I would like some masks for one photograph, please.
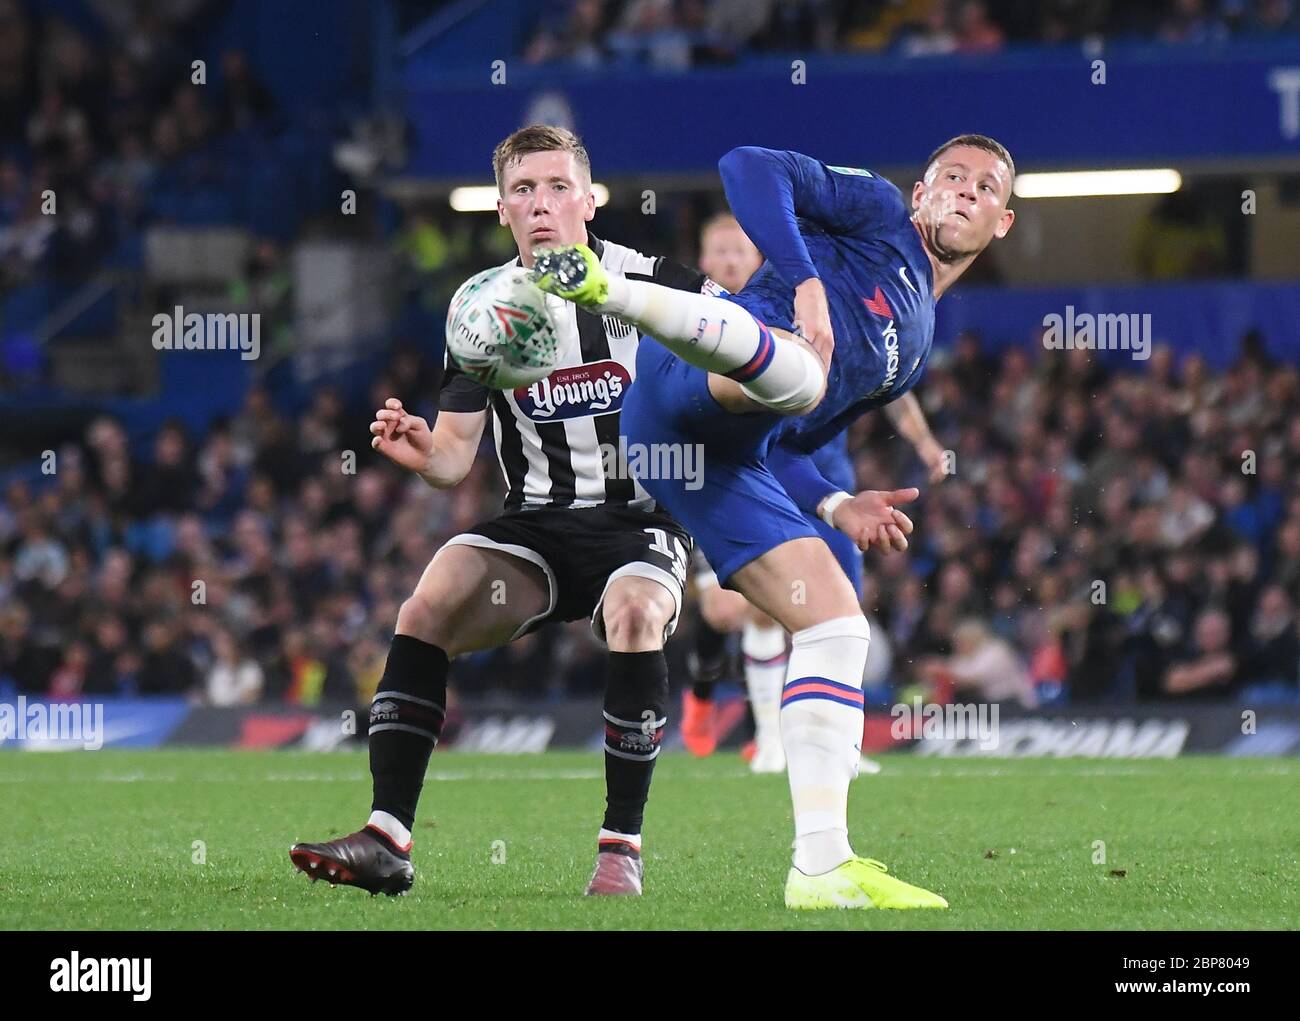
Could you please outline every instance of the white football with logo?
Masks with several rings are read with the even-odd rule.
[[[559,336],[545,304],[544,294],[531,281],[525,268],[514,265],[489,269],[470,278],[457,290],[449,306],[446,330],[447,349],[451,357],[469,377],[492,389],[509,390],[530,385],[546,377],[555,369],[559,351]]]

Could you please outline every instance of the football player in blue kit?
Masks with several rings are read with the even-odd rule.
[[[727,634],[738,633],[744,680],[751,711],[753,738],[741,751],[753,773],[784,773],[786,763],[781,741],[779,717],[788,656],[786,632],[736,591],[722,588],[706,560],[700,556],[695,578],[699,616],[691,658],[693,679],[683,692],[681,736],[691,754],[707,757],[717,747],[719,722],[714,697],[716,683],[728,668]],[[701,228],[699,266],[726,293],[740,293],[765,260],[729,211],[713,215]],[[934,436],[913,391],[883,409],[900,435],[910,442],[934,484],[946,478],[948,463],[942,446]],[[809,512],[808,520],[823,538],[861,599],[863,574],[862,552],[848,536]],[[818,472],[842,490],[855,490],[855,475],[845,431],[811,455]],[[878,772],[879,765],[864,757],[860,770]]]
[[[894,185],[864,169],[826,165],[803,154],[747,146],[730,151],[718,164],[732,212],[767,260],[741,292],[726,299],[610,277],[584,245],[542,252],[533,271],[542,290],[634,324],[657,343],[640,343],[635,382],[624,405],[622,427],[629,444],[704,447],[703,485],[675,479],[643,480],[648,491],[692,534],[723,584],[737,590],[791,633],[792,643],[782,698],[781,729],[795,817],[794,853],[784,892],[790,908],[943,908],[943,897],[890,876],[882,863],[855,855],[848,840],[846,796],[859,764],[863,698],[861,682],[870,634],[852,585],[804,512],[812,511],[863,549],[905,550],[912,523],[900,507],[918,497],[917,489],[850,494],[818,472],[813,455],[863,413],[898,399],[915,385],[931,350],[935,303],[992,240],[1010,231],[1014,163],[1004,146],[987,136],[962,134],[933,152],[908,202]]]

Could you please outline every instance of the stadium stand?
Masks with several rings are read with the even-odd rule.
[[[452,214],[441,200],[381,201],[364,230],[393,257],[382,328],[345,329],[345,358],[309,378],[285,368],[317,340],[293,260],[348,183],[329,156],[345,121],[282,115],[293,96],[268,86],[269,66],[236,45],[208,48],[211,87],[190,85],[190,38],[223,18],[222,6],[197,0],[133,6],[0,0],[0,386],[7,397],[0,465],[0,695],[179,694],[208,703],[366,701],[376,685],[398,604],[441,541],[496,509],[503,495],[494,459],[485,456],[462,487],[438,493],[369,456],[366,427],[377,404],[393,392],[430,417],[441,371],[439,332],[448,296],[467,275],[510,256],[508,236],[487,219]],[[1221,336],[1239,354],[1224,368],[1168,346],[1120,367],[1082,351],[1048,359],[1036,334],[984,339],[968,331],[935,355],[919,393],[937,435],[957,453],[959,474],[925,496],[912,555],[871,562],[868,608],[893,645],[892,695],[923,685],[951,693],[984,645],[1021,668],[1038,704],[1205,698],[1247,692],[1254,698],[1300,700],[1300,372],[1270,355],[1271,336]],[[1300,31],[1300,9],[1288,0],[1155,3],[990,2],[762,3],[580,0],[548,4],[518,46],[531,65],[637,63],[679,71],[741,55],[799,48],[916,57],[1129,36],[1177,48]],[[225,379],[194,369],[184,406],[155,399],[160,373],[180,371],[143,344],[150,309],[217,302],[263,312],[264,365]],[[551,699],[601,690],[601,650],[581,621],[456,663],[456,689]],[[694,189],[657,220],[616,205],[601,211],[595,227],[625,243],[692,261],[695,225],[721,201],[716,188]],[[879,487],[917,482],[920,469],[881,415],[852,432],[859,483]],[[57,425],[56,474],[44,473],[23,430],[35,414]],[[1225,271],[1222,260],[1150,271],[1162,279]],[[45,192],[57,194],[59,217],[42,214]],[[355,478],[338,470],[346,452],[356,453]],[[678,640],[673,684],[686,682]],[[204,390],[223,395],[224,407],[203,405]]]

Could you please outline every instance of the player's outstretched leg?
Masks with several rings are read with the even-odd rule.
[[[741,306],[722,298],[672,289],[661,285],[608,275],[593,252],[585,245],[574,245],[538,253],[532,275],[538,287],[590,310],[612,315],[635,325],[688,363],[737,381],[748,398],[783,416],[803,414],[815,407],[824,392],[827,370],[811,347],[795,339],[772,332]]]

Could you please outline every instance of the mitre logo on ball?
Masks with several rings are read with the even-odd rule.
[[[558,359],[558,334],[545,305],[544,297],[520,266],[491,268],[472,277],[458,289],[449,306],[446,333],[447,349],[452,358],[468,376],[487,387],[499,390],[511,390],[534,383],[552,372]]]

